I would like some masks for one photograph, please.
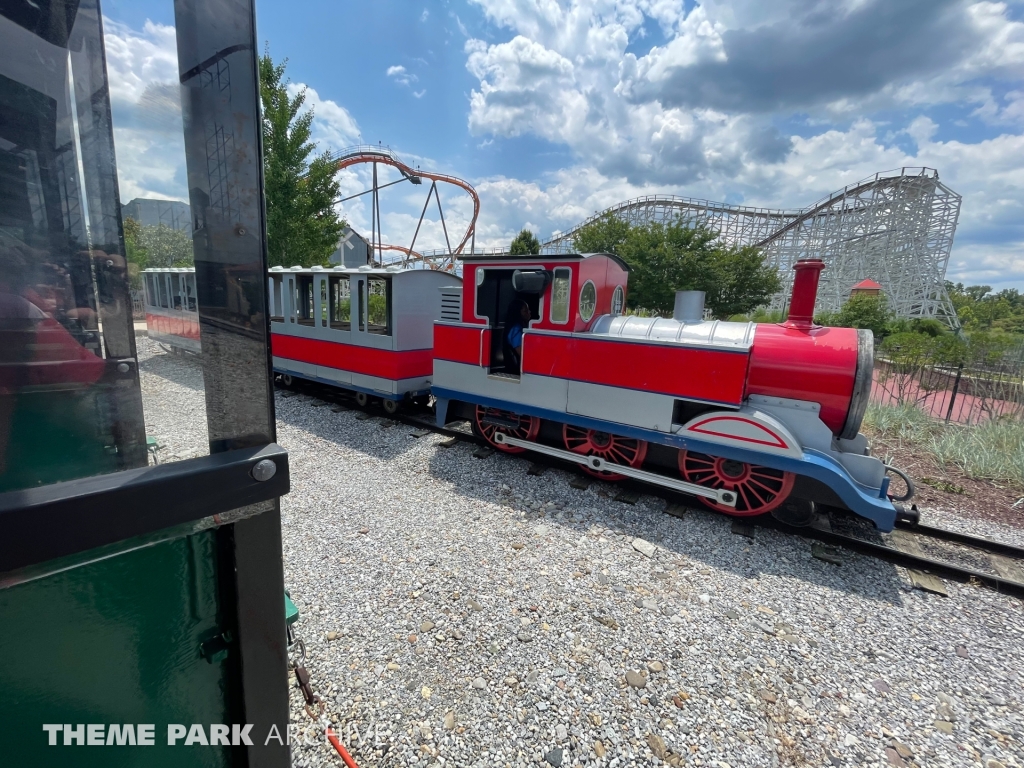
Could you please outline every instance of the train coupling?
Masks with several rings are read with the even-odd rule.
[[[887,494],[892,502],[909,502],[916,494],[916,487],[913,481],[907,473],[893,466],[885,464],[884,466],[886,473],[892,473],[898,476],[904,483],[906,490],[903,495],[897,496],[891,493]]]
[[[903,523],[911,525],[917,525],[920,521],[920,512],[916,504],[912,504],[909,508],[904,504],[896,503],[894,506],[896,510],[896,517],[897,521]]]

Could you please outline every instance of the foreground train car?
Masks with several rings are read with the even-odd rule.
[[[589,472],[608,479],[631,477],[696,495],[712,508],[733,515],[754,516],[789,506],[798,517],[811,501],[845,507],[873,521],[881,531],[893,528],[897,511],[888,495],[887,466],[869,454],[867,440],[859,431],[869,396],[873,363],[873,340],[869,331],[814,326],[812,318],[821,260],[798,262],[789,318],[779,325],[704,320],[703,293],[679,292],[673,318],[647,318],[623,315],[629,268],[614,255],[582,255],[515,257],[466,257],[460,321],[439,321],[435,327],[434,391],[438,424],[464,417],[496,448],[508,452],[535,451],[579,463]],[[513,300],[526,301],[532,317],[522,335],[520,370],[509,365],[506,312]]]
[[[144,297],[147,333],[150,338],[174,349],[197,354],[201,352],[200,336],[196,294],[196,277],[194,268],[152,268],[143,271]]]

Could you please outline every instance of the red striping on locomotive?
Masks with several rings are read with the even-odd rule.
[[[758,324],[751,353],[747,395],[758,395],[816,402],[821,405],[819,417],[835,434],[842,430],[850,406],[857,366],[858,342],[856,329],[826,327],[804,330],[769,324]]]
[[[705,419],[690,427],[687,431],[727,438],[735,440],[785,449],[790,447],[780,436],[763,426],[751,420],[732,416],[716,416]],[[723,432],[709,427],[716,422],[738,422],[754,428],[757,433],[763,433],[767,439],[761,439],[740,435],[730,432]]]
[[[675,345],[661,345],[532,333],[527,332],[524,343],[523,372],[629,389],[653,392],[702,401],[741,405],[748,358],[745,351],[732,352]]]
[[[433,357],[440,359],[477,366],[486,365],[487,361],[482,359],[483,350],[490,350],[490,329],[483,326],[468,327],[447,325],[438,323],[434,327],[434,344]]]
[[[404,351],[394,351],[356,345],[310,339],[274,333],[272,337],[272,352],[274,356],[366,375],[395,380],[423,377],[432,375],[433,353],[431,349]]]

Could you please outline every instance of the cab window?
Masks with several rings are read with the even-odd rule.
[[[566,268],[556,268],[554,272],[551,290],[550,322],[562,324],[567,323],[569,319],[569,306],[571,275],[571,270]]]

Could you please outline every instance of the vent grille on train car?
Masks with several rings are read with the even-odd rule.
[[[462,297],[461,288],[454,288],[452,289],[442,289],[441,294],[441,320],[448,322],[461,322],[461,301]]]

